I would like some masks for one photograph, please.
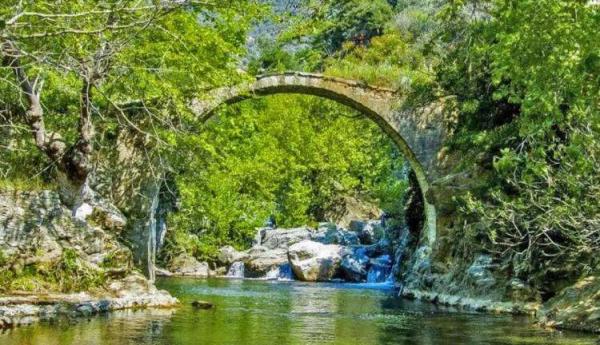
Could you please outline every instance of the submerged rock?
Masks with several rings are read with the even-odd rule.
[[[339,273],[339,269],[344,251],[344,247],[337,245],[326,245],[318,242],[306,240],[293,245],[289,249],[289,259],[293,272],[299,280],[306,281],[329,281]]]
[[[210,309],[214,308],[214,304],[210,302],[204,301],[193,301],[191,304],[194,308],[199,309]]]

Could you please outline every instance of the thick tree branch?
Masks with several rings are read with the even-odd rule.
[[[57,161],[61,159],[65,153],[66,145],[60,136],[55,133],[47,133],[44,122],[44,115],[40,100],[39,91],[41,87],[37,85],[37,80],[32,84],[20,62],[20,54],[18,49],[11,41],[4,41],[1,46],[3,66],[10,68],[14,71],[16,81],[26,101],[28,106],[25,112],[24,117],[26,123],[32,132],[36,146],[50,157],[52,161]]]

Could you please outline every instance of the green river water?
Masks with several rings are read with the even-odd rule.
[[[221,344],[276,345],[293,344],[388,345],[405,344],[425,345],[442,344],[536,344],[542,345],[563,344],[596,344],[596,337],[587,334],[552,331],[539,328],[528,318],[503,315],[471,314],[397,298],[392,290],[362,285],[213,279],[205,280],[178,278],[165,278],[158,281],[159,288],[168,290],[181,300],[181,306],[172,310],[146,310],[117,312],[86,319],[58,320],[10,330],[0,334],[0,344],[72,345],[97,344],[178,344],[212,345]],[[189,304],[195,300],[207,300],[217,305],[213,310],[196,310]]]

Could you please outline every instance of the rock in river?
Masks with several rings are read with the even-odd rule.
[[[243,263],[244,263],[244,276],[250,278],[263,278],[271,271],[278,268],[283,264],[287,263],[288,260],[287,255],[287,248],[270,249],[262,246],[258,246],[252,248],[246,252],[247,256]]]
[[[306,281],[328,281],[338,274],[341,261],[346,249],[338,245],[328,245],[308,240],[306,240],[293,245],[289,249],[289,259],[293,272],[299,280]]]
[[[206,301],[194,301],[190,304],[195,308],[200,309],[210,309],[214,308],[214,304]]]
[[[169,263],[168,267],[169,271],[176,275],[190,276],[201,277],[208,277],[210,273],[209,265],[205,262],[201,262],[197,261],[194,257],[188,254],[183,254],[176,257]]]
[[[226,246],[221,248],[220,249],[217,258],[220,264],[225,266],[229,266],[235,262],[243,261],[247,258],[247,254],[243,252],[240,252],[231,246]]]

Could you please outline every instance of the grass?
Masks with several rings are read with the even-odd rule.
[[[86,264],[73,249],[65,249],[60,259],[56,262],[47,264],[43,263],[32,264],[21,268],[16,265],[8,268],[8,263],[15,261],[6,257],[0,250],[0,262],[3,266],[0,270],[0,292],[20,291],[37,292],[51,291],[68,293],[72,292],[87,291],[101,288],[106,280],[106,276],[103,270],[96,269]]]

